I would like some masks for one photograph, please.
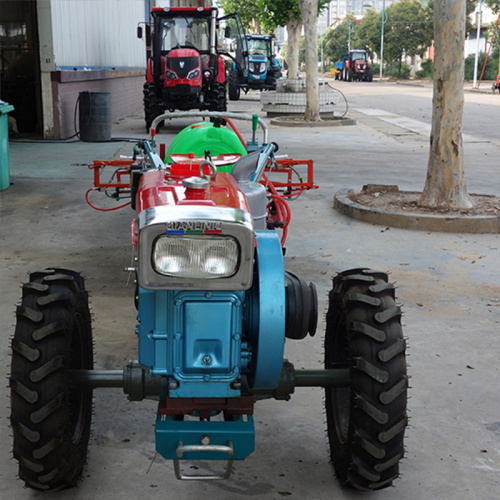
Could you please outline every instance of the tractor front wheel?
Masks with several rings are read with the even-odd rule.
[[[326,405],[327,427],[332,462],[339,480],[344,484],[363,490],[381,489],[392,484],[399,474],[399,464],[404,452],[404,433],[407,423],[406,405],[408,380],[406,372],[405,343],[400,322],[401,310],[395,302],[393,284],[389,283],[385,273],[362,269],[356,269],[339,274],[333,281],[333,288],[329,296],[325,344],[325,368],[348,368],[350,372],[350,382],[348,387],[326,388]]]
[[[12,344],[12,361],[10,381],[11,395],[11,419],[14,441],[13,445],[14,457],[19,461],[19,476],[28,487],[42,491],[63,489],[75,486],[80,477],[86,460],[92,413],[92,389],[73,387],[70,380],[70,370],[80,369],[89,370],[93,368],[93,347],[88,297],[82,277],[77,273],[62,269],[54,269],[31,274],[29,283],[24,285],[21,305],[17,309],[17,323]]]
[[[226,83],[215,82],[212,87],[209,93],[209,110],[219,112],[227,112]]]
[[[153,121],[159,115],[164,113],[161,100],[157,97],[156,93],[156,89],[154,83],[150,82],[145,82],[143,89],[143,99],[145,115],[146,130],[149,134],[150,128]],[[157,130],[158,132],[159,127],[158,125]]]

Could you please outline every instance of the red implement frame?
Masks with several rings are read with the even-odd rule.
[[[94,171],[94,187],[98,189],[115,188],[123,188],[125,189],[130,187],[130,167],[135,161],[131,159],[120,159],[118,160],[111,160],[107,161],[95,160],[92,165],[89,165],[88,168]],[[101,171],[108,166],[118,168],[113,175],[112,180],[116,177],[116,181],[102,182],[101,179]],[[127,178],[126,182],[121,179],[126,176]]]
[[[305,190],[312,189],[316,189],[320,186],[314,184],[313,173],[313,160],[276,159],[276,163],[278,167],[276,170],[275,166],[266,168],[268,176],[275,173],[278,173],[286,175],[286,182],[272,179],[272,183],[277,191],[284,192],[284,197],[296,196]],[[299,166],[300,165],[307,165],[307,174],[305,182],[294,167]],[[298,178],[298,182],[293,181],[294,177]]]
[[[320,186],[314,184],[313,173],[313,160],[277,159],[274,163],[266,168],[261,183],[268,189],[270,198],[273,202],[273,207],[269,206],[269,220],[281,224],[277,226],[283,230],[281,241],[283,246],[287,236],[287,227],[290,222],[291,212],[286,199],[300,195],[303,190],[316,189]],[[94,171],[94,189],[100,191],[115,190],[122,195],[130,193],[130,169],[135,160],[129,159],[118,159],[106,161],[96,160],[88,168]],[[101,181],[101,173],[107,167],[113,167],[115,170],[108,182]],[[307,172],[305,181],[295,167],[307,165]],[[130,203],[111,209],[101,209],[95,206],[89,201],[88,196],[90,189],[85,196],[90,206],[98,210],[108,211],[123,207]],[[285,175],[287,180],[277,181],[268,177],[274,174]],[[295,177],[297,181],[293,182]]]

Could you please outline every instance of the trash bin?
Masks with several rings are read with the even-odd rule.
[[[79,93],[79,113],[80,139],[85,142],[96,142],[109,141],[111,138],[111,93],[102,93],[85,91]]]
[[[0,192],[10,186],[10,175],[9,152],[8,123],[8,113],[14,110],[13,106],[0,100],[0,143],[1,147],[0,164]]]

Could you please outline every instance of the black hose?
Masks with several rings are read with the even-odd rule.
[[[347,114],[348,110],[348,102],[345,96],[339,89],[335,88],[332,86],[327,81],[327,84],[331,89],[340,93],[344,99],[346,107],[345,112],[339,117],[342,118]]]

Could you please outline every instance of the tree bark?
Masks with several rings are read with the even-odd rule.
[[[299,58],[300,36],[302,25],[302,20],[296,18],[291,12],[287,21],[288,45],[288,71],[287,78],[292,79],[297,79],[299,74]]]
[[[466,7],[464,0],[434,0],[434,29],[435,51],[434,74],[433,112],[430,146],[426,183],[420,201],[421,205],[433,208],[458,208],[467,209],[474,206],[467,192],[464,171],[464,156],[462,138],[462,122],[464,99],[464,56]]]
[[[305,56],[306,68],[306,106],[304,120],[312,122],[321,120],[319,108],[318,62],[317,31],[318,0],[299,0],[299,7],[301,12],[305,34],[305,48],[306,52]]]

